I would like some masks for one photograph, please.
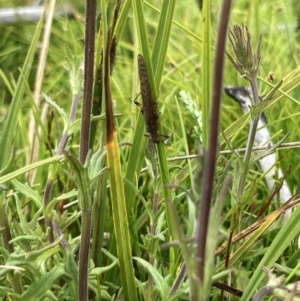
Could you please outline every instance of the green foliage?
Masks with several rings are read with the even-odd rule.
[[[235,1],[232,7],[230,26],[243,23],[248,27],[254,53],[261,33],[260,66],[258,80],[259,94],[268,100],[259,104],[254,112],[265,111],[275,147],[262,153],[252,153],[244,184],[238,197],[235,193],[239,183],[237,164],[242,162],[236,154],[219,155],[217,163],[207,244],[206,279],[201,285],[195,276],[197,263],[195,256],[196,242],[192,241],[202,192],[203,161],[184,156],[202,154],[210,133],[209,123],[213,82],[212,77],[218,24],[222,1],[203,1],[203,13],[199,9],[199,0],[178,1],[123,1],[115,29],[117,48],[116,64],[110,77],[116,127],[116,139],[112,149],[106,147],[106,125],[104,89],[101,84],[101,52],[106,46],[108,29],[113,19],[114,1],[103,1],[97,23],[94,104],[99,109],[93,118],[94,136],[86,165],[82,166],[75,158],[79,153],[83,79],[84,11],[80,3],[74,18],[60,17],[54,18],[42,86],[41,105],[36,107],[33,101],[43,23],[0,25],[0,138],[0,232],[0,300],[78,300],[78,260],[83,224],[92,221],[91,244],[87,246],[88,285],[91,300],[124,300],[130,292],[135,300],[186,300],[194,293],[204,299],[219,299],[220,289],[211,286],[214,281],[226,282],[230,273],[231,286],[244,292],[242,300],[250,300],[267,282],[261,266],[275,267],[289,277],[285,285],[296,282],[298,253],[294,241],[298,236],[297,224],[300,212],[298,208],[286,224],[282,225],[279,219],[280,211],[274,213],[251,232],[250,227],[257,221],[256,216],[271,195],[256,164],[261,155],[277,149],[278,164],[284,171],[291,167],[286,179],[293,191],[299,191],[298,174],[300,163],[298,148],[282,149],[277,145],[289,133],[287,142],[296,142],[299,138],[299,49],[299,38],[296,31],[298,12],[293,11],[289,1]],[[160,134],[168,134],[171,138],[152,149],[145,134],[144,118],[133,102],[139,92],[137,65],[137,54],[142,54],[147,65],[153,96],[158,102]],[[220,150],[232,150],[246,146],[250,114],[242,115],[237,104],[223,96],[221,116]],[[230,60],[226,59],[224,74],[224,85],[249,85],[234,68]],[[28,136],[28,122],[30,116],[34,117],[36,128],[40,128],[35,146]],[[226,263],[226,251],[231,229],[234,237],[246,231],[248,240],[232,239],[230,260]],[[178,277],[184,262],[186,266],[188,279]],[[272,213],[279,206],[273,201],[265,214]],[[126,270],[133,269],[134,279],[128,280]],[[270,71],[274,74],[275,82],[267,80]],[[234,52],[227,42],[227,51],[233,58]],[[70,153],[60,154],[65,144]],[[35,161],[31,161],[35,150],[38,154]],[[109,170],[106,158],[115,169]],[[117,182],[108,176],[112,172]],[[123,270],[119,260],[125,261]],[[232,174],[234,178],[232,183],[228,180]],[[78,110],[73,103],[78,100]],[[76,110],[72,116],[71,107]]]

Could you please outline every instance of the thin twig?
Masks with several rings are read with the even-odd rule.
[[[188,155],[180,156],[169,158],[166,160],[169,162],[184,160],[195,159],[199,158],[199,156],[198,154],[194,154],[192,155]],[[288,148],[300,148],[300,142],[292,142],[288,143],[282,143],[278,148],[277,146],[277,150]],[[265,146],[254,147],[253,146],[252,151],[257,151],[266,150],[270,148],[269,144]],[[219,154],[220,155],[232,154],[233,152],[233,150],[222,150],[224,151],[220,151]],[[237,148],[239,149],[234,149],[235,152],[241,152],[241,153],[246,151],[246,148]]]

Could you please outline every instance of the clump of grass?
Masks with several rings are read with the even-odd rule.
[[[0,152],[0,181],[2,186],[0,218],[2,233],[0,262],[2,267],[1,293],[12,300],[93,300],[119,298],[130,300],[169,300],[223,298],[220,288],[229,289],[220,282],[230,279],[229,290],[243,293],[242,300],[249,300],[263,284],[262,266],[272,267],[276,263],[290,258],[286,265],[295,269],[289,272],[282,264],[275,265],[281,273],[288,273],[288,283],[293,283],[296,270],[297,253],[290,243],[297,234],[298,209],[281,229],[276,228],[276,219],[284,209],[275,212],[266,219],[255,224],[259,228],[245,241],[238,240],[252,232],[254,201],[258,207],[264,202],[258,195],[268,194],[263,185],[258,189],[256,174],[247,162],[253,158],[249,141],[245,160],[232,154],[216,158],[217,144],[212,147],[202,162],[186,157],[177,164],[167,161],[180,154],[198,153],[195,146],[201,140],[206,151],[210,139],[219,140],[220,149],[240,147],[246,131],[240,131],[241,125],[246,128],[248,116],[239,117],[235,105],[224,99],[221,115],[224,136],[219,133],[219,114],[209,115],[212,109],[220,107],[222,76],[213,81],[211,56],[218,61],[224,54],[224,49],[214,55],[213,47],[216,43],[216,30],[219,20],[220,4],[204,1],[200,19],[196,1],[177,2],[169,1],[149,3],[140,1],[123,1],[118,15],[118,0],[115,7],[106,7],[106,1],[101,1],[101,18],[97,19],[95,68],[103,75],[93,79],[94,65],[90,69],[90,82],[86,96],[97,108],[91,122],[89,109],[85,118],[79,109],[87,107],[80,102],[76,113],[71,99],[81,99],[82,89],[79,67],[83,52],[84,24],[79,20],[60,19],[54,22],[42,89],[44,97],[54,110],[45,120],[41,119],[41,108],[34,108],[31,98],[35,67],[35,54],[42,28],[42,22],[38,24],[36,34],[32,35],[32,26],[24,28],[24,35],[16,28],[0,28],[6,38],[6,45],[0,42],[2,53],[7,49],[1,75],[7,89],[1,89],[1,98],[11,99],[11,103],[1,103],[8,115],[2,122]],[[250,73],[250,79],[256,90],[256,106],[259,99],[262,90],[276,91],[263,107],[253,108],[252,117],[265,109],[274,131],[283,128],[278,137],[286,133],[293,123],[298,125],[297,102],[297,55],[286,45],[299,43],[289,30],[287,36],[276,29],[289,15],[288,4],[276,1],[271,4],[281,10],[272,10],[268,2],[260,4],[240,1],[234,4],[231,24],[245,22],[254,45],[262,32],[261,57],[261,78],[257,76],[257,63],[254,68],[255,84]],[[173,132],[172,143],[166,146],[160,141],[150,155],[143,116],[135,110],[133,100],[139,91],[136,61],[137,54],[142,54],[148,69],[153,99],[158,102],[159,120],[159,134]],[[33,111],[37,126],[41,127],[39,159],[31,164],[24,163],[32,148],[27,139],[26,119],[20,111],[28,115]],[[224,72],[226,84],[244,84],[244,80],[227,61]],[[200,225],[204,218],[199,219],[199,207],[204,198],[208,201],[202,213],[211,219],[203,224],[206,233],[194,239],[195,227]],[[11,66],[16,49],[25,57],[22,74],[9,74],[17,67]],[[10,34],[28,43],[27,36],[33,36],[29,50],[13,48]],[[278,79],[286,77],[279,90],[263,80],[271,69]],[[290,185],[298,186],[295,161],[289,177]],[[298,154],[292,150],[283,158],[283,165],[287,165]],[[31,169],[37,169],[35,180],[28,185],[26,174]],[[84,123],[89,134],[90,123],[93,129],[91,142],[79,127]],[[109,44],[114,40],[118,54],[112,56]],[[243,175],[238,177],[237,163],[245,167]],[[112,75],[109,56],[117,59]],[[289,137],[294,142],[299,134],[296,129]],[[210,94],[217,94],[217,100],[212,107]],[[68,81],[75,74],[75,90]],[[185,265],[188,281],[179,270]],[[85,151],[78,162],[78,156],[83,143]],[[211,196],[200,195],[208,186]],[[279,100],[288,93],[288,101],[284,104]],[[228,241],[232,241],[232,249],[224,247]],[[176,102],[177,95],[187,102]],[[68,151],[61,155],[63,143]],[[279,115],[281,124],[273,122]],[[116,99],[116,108],[112,106],[112,99]],[[200,190],[202,178],[207,180]],[[239,198],[244,202],[237,209]],[[46,203],[43,199],[44,195],[49,197]],[[199,114],[205,111],[205,119]],[[201,169],[210,159],[210,164]],[[14,78],[19,78],[16,86]],[[204,27],[201,20],[207,21]]]

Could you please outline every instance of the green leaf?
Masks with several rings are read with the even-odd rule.
[[[167,298],[169,291],[170,288],[169,287],[167,284],[167,282],[161,275],[150,263],[145,260],[141,258],[133,257],[133,259],[137,261],[139,263],[145,268],[146,268],[151,275],[155,283],[156,288],[159,292],[162,301],[163,300],[167,300]]]
[[[55,162],[55,161],[59,161],[65,157],[63,155],[59,155],[57,156],[51,157],[34,163],[21,168],[4,176],[0,177],[0,184],[4,183],[21,175],[31,170],[44,165]]]
[[[31,283],[27,291],[22,294],[22,300],[33,301],[40,301],[44,300],[44,298],[48,296],[48,297],[55,298],[52,300],[58,300],[51,292],[54,282],[64,275],[66,275],[64,270],[64,266],[62,263],[61,265],[57,265],[54,267],[48,272],[43,275],[39,280],[39,281]]]

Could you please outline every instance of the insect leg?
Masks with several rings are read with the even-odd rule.
[[[137,101],[135,100],[139,97],[140,93],[139,93],[134,100],[134,103],[140,108],[142,113],[143,113],[143,105]]]

